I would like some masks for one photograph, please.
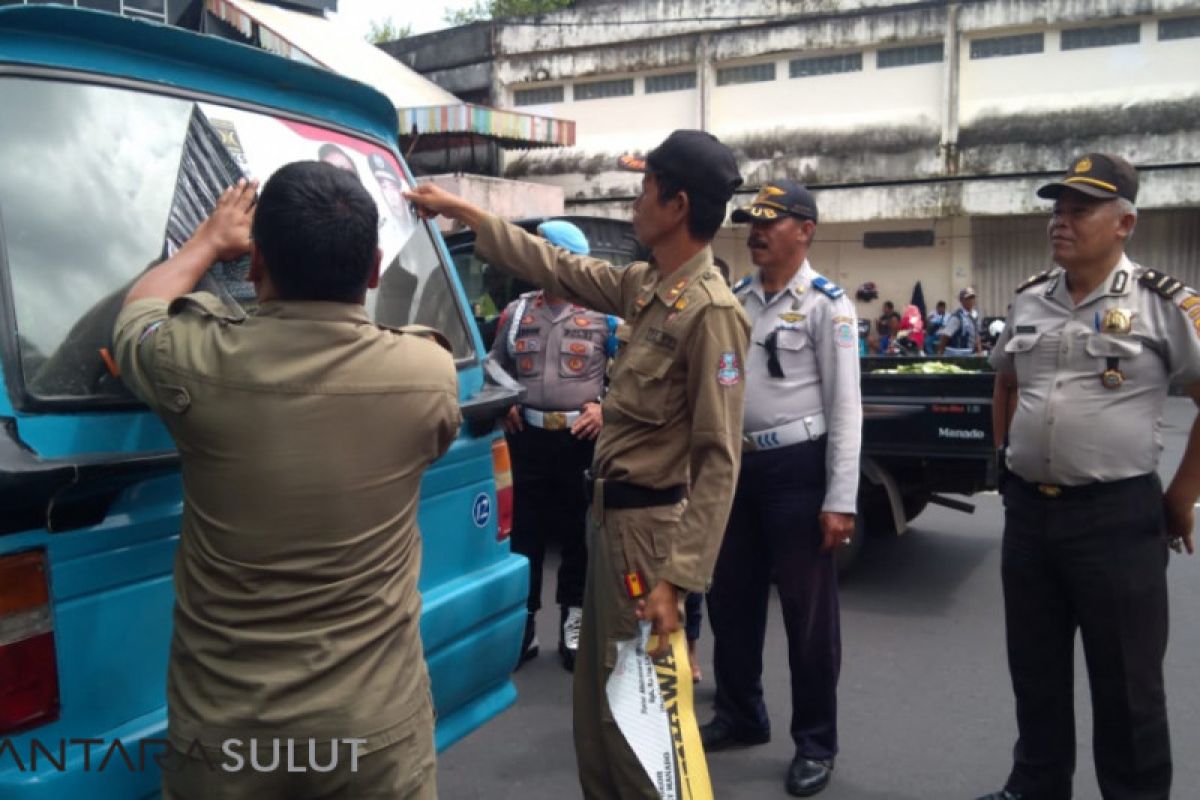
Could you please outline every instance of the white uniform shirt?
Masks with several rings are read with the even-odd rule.
[[[752,323],[751,341],[746,358],[746,393],[743,428],[748,434],[779,426],[806,416],[824,413],[828,431],[826,459],[827,488],[822,510],[855,514],[859,474],[862,420],[856,319],[853,304],[840,289],[833,287],[836,299],[813,287],[812,282],[821,278],[806,260],[786,288],[767,302],[758,273],[736,293]],[[771,378],[768,367],[768,352],[763,343],[776,332],[776,353],[785,377]]]
[[[1106,280],[1077,305],[1071,300],[1064,271],[1056,267],[1047,279],[1016,294],[1004,330],[989,360],[998,371],[1016,373],[1019,391],[1007,449],[1008,466],[1016,475],[1030,482],[1069,485],[1125,479],[1155,471],[1162,448],[1161,415],[1169,384],[1187,386],[1200,381],[1200,305],[1200,299],[1192,289],[1180,288],[1169,300],[1137,281],[1143,270],[1123,256]],[[1118,311],[1133,319],[1127,331],[1105,330],[1105,320]],[[1100,378],[1111,365],[1123,375],[1125,381],[1116,388],[1106,388]]]

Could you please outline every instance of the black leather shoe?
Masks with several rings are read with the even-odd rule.
[[[700,727],[700,733],[703,747],[706,752],[713,752],[729,748],[750,746],[764,744],[770,741],[770,730],[757,732],[749,735],[738,735],[727,721],[718,717]]]
[[[991,793],[977,798],[977,800],[1022,800],[1023,795],[1006,789],[1000,791]]]
[[[814,795],[822,791],[829,783],[833,769],[833,760],[810,759],[797,754],[793,760],[788,770],[785,786],[787,792],[793,796],[806,797]]]

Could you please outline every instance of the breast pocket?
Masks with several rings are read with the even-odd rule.
[[[559,377],[580,379],[587,377],[590,372],[588,368],[596,349],[595,345],[592,341],[584,339],[564,339],[560,347],[559,360]]]
[[[1015,334],[1004,346],[1004,352],[1012,357],[1015,370],[1019,383],[1026,383],[1032,378],[1032,363],[1035,349],[1042,337],[1042,333]]]
[[[1111,366],[1120,370],[1127,379],[1133,379],[1137,377],[1134,367],[1136,358],[1142,353],[1143,347],[1141,340],[1125,336],[1121,337],[1102,334],[1092,334],[1087,339],[1082,350],[1087,361],[1085,368],[1091,369],[1101,375],[1110,365],[1110,361],[1116,360]]]
[[[672,385],[667,376],[673,362],[644,346],[630,349],[613,373],[609,392],[604,403],[604,408],[639,421],[657,425],[666,422],[675,403],[672,396]]]

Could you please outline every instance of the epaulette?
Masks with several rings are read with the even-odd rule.
[[[1020,293],[1029,288],[1049,280],[1052,274],[1052,270],[1047,270],[1029,277],[1015,288],[1015,292]]]
[[[838,299],[844,295],[844,290],[823,276],[817,276],[811,280],[811,286],[831,299]]]
[[[715,275],[715,280],[699,280],[699,289],[705,292],[709,298],[711,305],[715,307],[731,307],[737,304],[738,299],[730,287],[727,287],[724,281],[719,275]]]
[[[168,314],[174,316],[189,310],[217,320],[222,323],[239,323],[245,320],[246,314],[240,307],[232,308],[225,303],[215,295],[209,292],[199,291],[178,297],[171,301],[168,307]]]
[[[1146,269],[1138,276],[1138,282],[1156,293],[1165,299],[1170,300],[1185,287],[1182,281],[1152,269]]]
[[[753,279],[753,275],[747,275],[732,285],[731,290],[735,295],[750,285]]]
[[[378,327],[400,333],[406,335],[410,335],[430,340],[439,345],[448,352],[453,352],[451,344],[447,337],[436,329],[428,326],[416,324],[410,324],[399,327],[392,327],[383,325],[379,325]]]

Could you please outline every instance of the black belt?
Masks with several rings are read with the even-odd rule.
[[[1031,482],[1010,473],[1009,479],[1012,484],[1047,499],[1067,501],[1086,500],[1123,488],[1129,487],[1157,477],[1152,473],[1114,481],[1103,481],[1071,486]]]
[[[657,489],[623,481],[604,480],[603,494],[605,508],[616,509],[627,509],[642,508],[675,504],[684,498],[686,493],[684,485],[677,485],[661,489]],[[594,500],[596,477],[589,471],[585,471],[584,476],[585,493],[589,504]]]

